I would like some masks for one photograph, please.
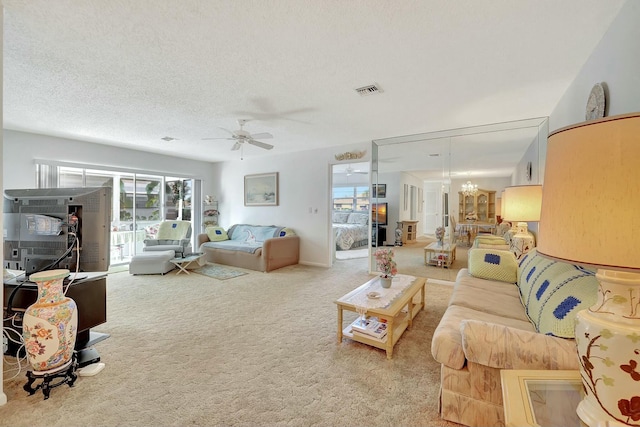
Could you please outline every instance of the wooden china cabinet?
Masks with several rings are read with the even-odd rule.
[[[466,218],[467,214],[474,212],[476,213],[477,217],[476,221],[484,223],[495,223],[496,219],[496,191],[479,189],[475,195],[469,195],[465,196],[462,192],[459,192],[459,223],[467,222]]]

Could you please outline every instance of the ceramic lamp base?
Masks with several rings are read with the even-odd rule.
[[[586,394],[577,409],[578,416],[591,427],[599,426],[640,426],[640,316],[638,304],[640,297],[640,274],[598,269],[596,276],[600,283],[598,301],[591,307],[578,313],[575,333],[580,365],[580,371]]]

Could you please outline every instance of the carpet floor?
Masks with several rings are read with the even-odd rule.
[[[266,273],[255,272],[222,281],[197,274],[131,276],[125,271],[108,276],[108,322],[95,329],[112,335],[95,346],[107,367],[95,376],[79,377],[74,387],[63,386],[53,389],[49,400],[44,400],[40,391],[31,397],[23,390],[25,371],[15,373],[15,358],[5,356],[4,389],[9,401],[0,408],[0,425],[15,426],[388,426],[458,426],[440,419],[438,413],[439,365],[431,356],[430,345],[433,332],[446,307],[452,289],[447,285],[427,282],[426,310],[416,316],[413,328],[405,333],[396,345],[393,360],[387,360],[384,351],[345,339],[339,344],[336,339],[336,299],[369,279],[366,266],[359,259],[339,262],[331,269],[297,265]],[[356,313],[345,313],[345,324],[355,319]]]
[[[456,245],[456,259],[449,268],[425,265],[424,258],[424,247],[431,243],[436,241],[435,238],[431,238],[422,236],[416,242],[400,246],[390,246],[394,251],[399,273],[406,274],[451,282],[455,281],[457,275],[460,269],[467,267],[468,247],[463,245]],[[340,264],[345,260],[351,260],[348,262],[359,262],[363,269],[368,267],[370,261],[368,257],[368,248],[358,250],[365,258],[360,258],[354,261],[345,254],[338,258],[338,252],[336,252],[336,264]],[[354,251],[342,251],[348,253]],[[371,249],[375,251],[376,247]]]
[[[208,262],[201,267],[188,271],[195,273],[200,274],[220,280],[225,280],[248,274],[248,272],[233,268]]]

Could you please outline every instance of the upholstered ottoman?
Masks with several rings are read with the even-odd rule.
[[[135,255],[131,260],[129,267],[129,272],[134,275],[139,274],[164,274],[174,269],[176,266],[169,261],[175,257],[175,253],[172,249],[165,251],[157,251],[145,252]]]

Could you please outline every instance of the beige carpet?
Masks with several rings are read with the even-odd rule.
[[[454,281],[460,269],[467,267],[467,257],[468,247],[456,245],[456,259],[449,268],[440,267],[429,265],[425,265],[424,258],[424,247],[436,240],[423,237],[414,243],[395,248],[396,258],[398,268],[401,273],[441,280],[450,281]]]
[[[452,288],[446,285],[427,283],[427,306],[396,346],[393,360],[387,360],[384,351],[346,340],[336,343],[336,307],[333,301],[370,278],[361,260],[342,261],[330,269],[297,265],[266,273],[251,272],[247,275],[223,281],[200,275],[131,276],[126,272],[111,274],[108,279],[108,322],[96,330],[111,334],[110,338],[96,345],[107,367],[95,377],[80,377],[73,388],[62,386],[52,390],[50,399],[44,401],[40,392],[32,396],[23,391],[24,373],[3,385],[10,402],[0,408],[0,425],[15,426],[264,426],[455,426],[438,418],[439,365],[431,357],[430,346],[432,334],[446,306]],[[14,374],[6,368],[15,359],[5,358],[5,380]],[[350,313],[345,322],[356,317]]]

